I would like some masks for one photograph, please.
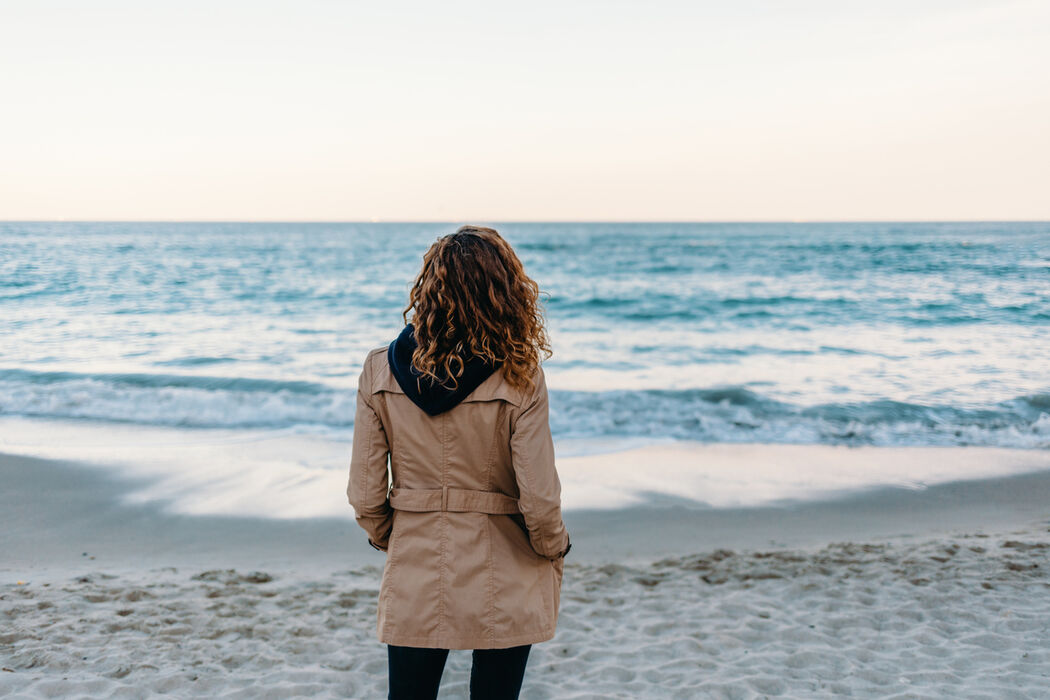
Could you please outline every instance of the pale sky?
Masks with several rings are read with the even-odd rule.
[[[477,2],[221,1],[0,1],[0,219],[161,220],[423,220],[450,221],[573,220],[881,220],[1050,219],[1050,1],[621,2]]]

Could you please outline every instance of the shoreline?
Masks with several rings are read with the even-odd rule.
[[[275,567],[322,572],[362,565],[383,566],[383,555],[369,547],[347,504],[345,518],[268,519],[251,516],[189,515],[166,512],[157,502],[129,503],[121,498],[150,480],[108,473],[96,467],[67,462],[0,454],[0,477],[6,485],[0,494],[0,546],[5,553],[0,568],[0,583],[24,577],[27,573],[90,568],[140,569],[147,561],[159,566],[228,566],[255,568]],[[1011,476],[951,482],[918,489],[891,487],[873,488],[822,501],[803,501],[760,507],[711,508],[654,495],[648,502],[614,510],[570,510],[563,515],[575,543],[570,558],[581,564],[607,563],[642,564],[664,557],[724,549],[800,548],[842,541],[901,540],[956,533],[1024,527],[1050,514],[1050,469]]]
[[[556,636],[533,646],[521,696],[530,700],[654,697],[808,697],[1039,698],[1050,672],[1050,472],[940,485],[921,490],[883,489],[833,501],[746,509],[706,509],[676,505],[565,513],[575,546],[566,564]],[[5,556],[0,569],[0,655],[0,694],[22,697],[142,697],[164,694],[180,697],[383,697],[386,692],[386,649],[375,638],[376,606],[384,555],[368,547],[351,517],[298,520],[164,514],[153,504],[126,505],[119,498],[133,483],[72,464],[0,455],[0,519]],[[470,651],[452,651],[442,679],[440,697],[467,697]]]

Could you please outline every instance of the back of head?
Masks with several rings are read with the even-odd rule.
[[[440,237],[425,254],[422,268],[410,290],[409,303],[402,315],[406,323],[412,322],[417,346],[411,364],[422,373],[437,382],[450,382],[453,388],[464,367],[464,358],[481,357],[498,364],[506,380],[517,388],[526,389],[542,355],[549,358],[551,352],[539,302],[538,284],[527,276],[519,259],[511,247],[494,229],[475,226],[463,226],[454,233]]]

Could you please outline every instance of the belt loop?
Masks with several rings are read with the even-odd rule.
[[[448,511],[448,485],[442,485],[441,508],[442,511]]]

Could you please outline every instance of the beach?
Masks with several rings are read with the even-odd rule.
[[[1050,2],[728,3],[129,3],[9,2],[0,7],[0,92],[5,98],[0,177],[0,698],[387,698],[389,650],[377,639],[379,608],[387,638],[494,647],[557,631],[528,656],[522,700],[849,698],[908,700],[1050,700],[1050,92]],[[452,650],[441,683],[441,700],[469,698],[472,653]],[[406,511],[415,497],[467,512],[382,515],[383,487],[404,489]],[[394,677],[423,681],[428,670],[414,657]],[[552,566],[533,550],[568,554]]]
[[[1050,2],[728,3],[131,3],[7,2],[0,9],[0,94],[5,98],[0,177],[0,700],[59,698],[387,698],[389,649],[377,639],[379,608],[385,638],[494,647],[555,633],[530,649],[522,700],[849,698],[908,700],[1050,700],[1050,130]],[[471,650],[452,650],[441,683],[441,700],[470,697]],[[465,511],[383,514],[383,487],[405,491],[399,509]],[[394,680],[426,680],[421,655],[409,654]],[[480,685],[518,679],[501,661]]]
[[[542,290],[553,355],[543,361],[564,517],[574,544],[565,565],[557,635],[532,650],[522,698],[1045,698],[1050,681],[1050,339],[1046,223],[525,223],[498,225]],[[430,243],[452,229],[442,223],[0,222],[0,245],[12,261],[0,286],[0,697],[372,698],[386,695],[386,648],[376,640],[376,600],[386,555],[371,549],[345,498],[358,380],[365,354],[398,336],[408,288]],[[466,698],[470,655],[453,651],[443,681],[442,698]]]
[[[667,503],[565,513],[575,545],[566,566],[557,636],[533,649],[522,698],[690,698],[835,697],[1040,698],[1050,676],[1050,469],[915,488],[884,487],[823,500],[734,509]],[[385,648],[375,640],[375,607],[384,556],[368,547],[347,506],[347,517],[290,519],[183,515],[121,497],[143,484],[72,463],[0,456],[3,558],[0,562],[0,695],[15,697],[148,697],[161,692],[183,697],[381,697],[386,688]],[[470,653],[452,651],[443,680],[442,697],[466,697]],[[761,446],[773,460],[778,446]],[[814,460],[828,447],[812,446]]]

